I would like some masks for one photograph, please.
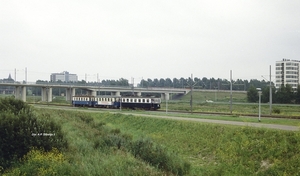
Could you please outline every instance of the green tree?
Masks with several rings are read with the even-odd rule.
[[[257,102],[259,97],[258,96],[258,92],[254,86],[252,85],[251,85],[247,92],[247,101],[250,102]]]
[[[16,100],[12,98],[7,98],[3,99],[0,99],[0,165],[4,168],[8,167],[17,160],[23,156],[33,148],[41,149],[45,151],[50,151],[54,147],[60,150],[67,147],[67,142],[64,138],[61,128],[61,126],[55,123],[50,119],[50,115],[45,114],[43,118],[37,118],[31,106],[27,105],[27,104],[20,100]]]
[[[129,83],[127,79],[121,78],[118,80],[118,85],[121,86],[129,86]]]
[[[264,103],[268,103],[270,99],[269,100],[270,94],[270,88],[266,86],[266,88],[265,86],[262,90],[262,102]],[[274,98],[275,93],[275,89],[273,87],[272,90],[272,102],[276,102],[274,100],[275,96]]]
[[[293,96],[293,91],[291,86],[287,84],[286,86],[282,85],[278,91],[276,93],[276,103],[282,103],[287,104],[292,102]]]
[[[295,103],[300,104],[300,85],[298,85],[297,90],[295,93]]]

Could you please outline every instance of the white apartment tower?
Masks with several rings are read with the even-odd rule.
[[[69,72],[65,71],[61,72],[63,73],[52,73],[50,76],[50,81],[53,82],[61,81],[64,82],[77,82],[78,80],[78,76],[75,74],[70,74]]]
[[[280,61],[276,61],[276,84],[275,82],[276,89],[280,88],[282,84],[283,85],[286,86],[288,83],[291,87],[292,86],[293,91],[294,89],[295,91],[300,83],[299,78],[300,80],[300,61],[297,60],[283,59]]]

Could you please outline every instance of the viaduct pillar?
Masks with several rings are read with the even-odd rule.
[[[25,102],[26,102],[26,87],[24,86],[15,86],[15,99],[19,99]]]
[[[48,102],[52,102],[52,88],[48,88],[47,96],[47,100]]]
[[[52,102],[52,88],[50,87],[42,87],[41,90],[41,101],[46,102],[44,101],[48,102]]]
[[[111,95],[116,96],[120,96],[120,92],[118,91],[116,92],[111,92]]]
[[[91,96],[96,96],[97,95],[97,91],[95,90],[88,90],[88,95]]]
[[[20,86],[16,86],[15,89],[15,99],[19,99],[20,97]]]
[[[23,86],[21,88],[21,95],[22,97],[21,96],[22,101],[26,102],[26,88],[27,87]]]
[[[75,95],[75,88],[66,88],[66,99],[67,101],[71,101],[73,96]]]
[[[169,100],[169,93],[162,93],[161,95],[161,99],[165,100]]]

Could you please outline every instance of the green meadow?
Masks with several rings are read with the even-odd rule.
[[[11,168],[4,171],[2,175],[297,175],[300,169],[300,132],[294,132],[235,126],[172,120],[121,114],[56,110],[52,110],[40,108],[35,108],[35,112],[42,118],[48,116],[61,126],[68,143],[68,149],[61,151],[54,150],[50,152],[44,152],[32,150]]]

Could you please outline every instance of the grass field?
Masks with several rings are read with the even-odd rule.
[[[105,113],[93,113],[74,111],[52,110],[40,108],[36,110],[40,117],[49,116],[62,126],[62,128],[69,142],[69,149],[60,153],[55,152],[49,153],[43,153],[33,152],[26,157],[21,164],[16,165],[4,175],[23,175],[17,173],[38,173],[35,175],[53,175],[53,173],[66,175],[176,175],[176,172],[168,171],[141,158],[136,158],[134,154],[127,150],[124,140],[128,139],[134,143],[146,139],[152,140],[155,144],[150,146],[160,146],[166,149],[167,155],[174,157],[163,161],[170,164],[174,163],[187,162],[190,166],[187,172],[182,172],[178,175],[291,175],[297,175],[299,171],[300,157],[300,132],[293,132],[246,127],[242,127],[183,121],[178,121],[128,115]],[[146,153],[155,153],[162,150],[154,150]],[[165,155],[163,153],[156,155],[150,155],[154,157]],[[109,145],[103,146],[104,143]]]
[[[132,134],[137,137],[141,135],[150,136],[156,141],[167,146],[172,150],[177,152],[178,154],[192,163],[192,169],[190,175],[281,175],[293,175],[293,172],[298,172],[296,168],[298,168],[297,164],[300,160],[295,158],[298,153],[298,149],[293,147],[299,146],[299,133],[249,128],[251,127],[231,127],[218,125],[176,121],[160,119],[155,119],[131,116],[121,116],[115,115],[115,117],[105,116],[98,117],[94,115],[97,120],[106,122],[111,127],[119,128],[123,131]],[[287,171],[293,167],[295,171]]]

